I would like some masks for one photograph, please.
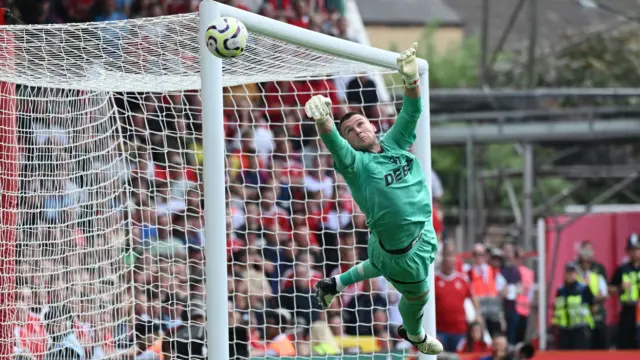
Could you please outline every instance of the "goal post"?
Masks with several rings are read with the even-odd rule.
[[[363,63],[390,70],[396,70],[397,53],[363,45],[294,26],[233,7],[211,1],[203,1],[200,6],[201,45],[203,98],[209,99],[207,88],[211,93],[211,103],[203,101],[203,118],[205,124],[209,121],[216,126],[204,127],[210,131],[204,133],[204,137],[211,137],[217,141],[206,141],[205,153],[216,154],[221,145],[217,142],[222,140],[220,132],[223,127],[223,115],[221,109],[204,110],[210,105],[217,106],[222,102],[222,88],[216,85],[222,70],[222,61],[211,56],[204,45],[204,32],[210,23],[219,16],[227,16],[236,18],[243,22],[249,31],[299,46],[325,53],[344,59]],[[417,129],[418,135],[414,146],[416,155],[421,163],[427,180],[427,184],[431,189],[431,157],[428,64],[425,59],[419,59],[418,63],[421,76],[421,91],[423,110]],[[213,294],[221,289],[226,289],[226,277],[219,266],[211,267],[208,261],[207,268],[208,278],[217,280],[207,282],[207,294]],[[435,297],[432,293],[426,306],[426,315],[423,320],[426,331],[434,336],[436,332],[435,319]],[[219,335],[208,339],[210,348],[223,349],[228,342],[227,336],[219,333],[219,324],[208,322],[208,333]],[[221,165],[221,155],[213,162],[205,163],[205,167],[216,166],[215,170],[211,169],[208,173],[215,171],[215,179],[211,184],[205,180],[206,187],[219,186],[219,175],[225,170]],[[210,302],[207,310],[216,311],[216,318],[224,318],[226,307],[217,305],[223,300],[223,294],[220,298]],[[221,236],[222,227],[212,219],[204,224],[207,232],[217,232]],[[434,291],[434,268],[431,264],[429,275],[430,290]],[[434,360],[435,356],[420,355],[420,359]],[[215,248],[219,254],[223,252],[222,244],[216,244],[221,248]],[[214,213],[218,214],[225,209],[215,208]],[[206,113],[213,117],[209,120],[204,115]],[[206,69],[207,65],[214,69]],[[216,256],[208,252],[207,255]],[[207,85],[208,81],[214,84]]]
[[[226,359],[232,351],[247,351],[251,359],[321,356],[361,353],[406,354],[408,344],[391,335],[398,324],[397,291],[381,279],[349,287],[340,297],[340,307],[321,312],[309,305],[314,281],[341,272],[366,256],[367,227],[341,176],[332,168],[330,156],[303,110],[305,101],[318,92],[332,98],[335,118],[351,110],[365,113],[383,133],[391,127],[403,100],[377,95],[381,87],[394,92],[404,88],[396,73],[396,54],[324,35],[211,1],[204,0],[197,13],[98,23],[2,26],[0,30],[0,180],[1,187],[0,296],[0,360],[20,355],[35,360],[42,360],[65,340],[90,359],[117,359],[135,352],[182,354],[194,359],[204,351],[209,359]],[[237,17],[250,31],[248,47],[241,57],[221,60],[211,55],[204,45],[204,31],[217,16]],[[417,155],[430,185],[431,173],[428,66],[419,60],[423,110],[412,151]],[[435,335],[435,299],[431,293],[424,319],[425,331]],[[382,85],[371,79],[385,77]]]
[[[205,213],[205,239],[209,239],[205,248],[206,264],[206,284],[207,296],[206,305],[208,317],[207,326],[207,348],[216,350],[208,352],[208,359],[229,358],[228,306],[226,242],[221,240],[226,238],[226,200],[225,181],[226,171],[225,160],[223,104],[223,77],[222,60],[213,56],[207,49],[205,34],[208,28],[221,14],[220,5],[212,1],[205,1],[200,4],[200,29],[199,36],[200,48],[201,82],[203,141],[203,150],[207,155],[204,159]],[[216,243],[210,239],[219,239]]]

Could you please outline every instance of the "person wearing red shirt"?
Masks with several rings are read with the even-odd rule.
[[[456,252],[456,250],[455,246],[452,242],[448,241],[446,241],[441,243],[442,252],[443,254],[448,252],[449,253],[454,254],[455,259],[455,263],[454,270],[461,273],[465,272],[464,269],[464,264],[465,264],[463,259],[462,254]],[[438,270],[438,267],[436,267],[436,270]]]
[[[33,303],[33,295],[30,289],[25,287],[19,290],[20,297],[16,307],[16,326],[14,329],[14,334],[16,341],[16,353],[22,353],[29,354],[35,359],[42,360],[48,345],[48,340],[44,325],[39,315],[30,310]]]
[[[293,266],[285,271],[282,275],[283,279],[281,283],[281,289],[283,290],[288,288],[294,285],[294,281],[296,277],[294,273],[295,272]],[[309,287],[314,288],[318,281],[322,280],[323,276],[318,270],[310,269]]]
[[[467,321],[464,304],[466,299],[471,299],[478,309],[477,304],[471,292],[471,289],[466,277],[463,273],[455,270],[456,264],[456,256],[452,251],[444,250],[441,267],[441,271],[435,275],[436,326],[438,339],[442,342],[445,351],[451,352],[455,352],[459,343],[464,337],[467,331]]]
[[[308,29],[311,21],[310,11],[307,3],[301,0],[296,0],[293,4],[293,12],[294,14],[288,21],[289,24],[307,29]]]
[[[469,324],[467,333],[464,339],[463,339],[458,343],[457,352],[459,354],[485,354],[491,352],[491,346],[485,341],[484,336],[484,330],[481,323],[477,321],[475,321]]]
[[[441,209],[440,204],[436,201],[434,201],[433,204],[432,215],[433,213],[433,223],[434,229],[439,240],[443,239],[444,224],[443,223],[443,213]]]

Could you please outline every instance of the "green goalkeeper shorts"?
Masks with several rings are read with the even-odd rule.
[[[401,294],[405,294],[411,296],[418,296],[423,294],[430,289],[428,280],[429,268],[434,261],[437,250],[437,240],[431,231],[427,231],[423,230],[416,240],[411,249],[404,253],[400,254],[392,254],[384,250],[380,245],[379,239],[374,235],[370,237],[368,245],[368,257],[373,266],[377,268],[381,273]]]

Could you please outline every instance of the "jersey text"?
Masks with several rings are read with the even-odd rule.
[[[406,164],[403,165],[394,169],[390,173],[385,174],[384,179],[385,179],[385,183],[387,187],[393,184],[402,180],[411,172],[413,163],[413,159],[408,159]]]

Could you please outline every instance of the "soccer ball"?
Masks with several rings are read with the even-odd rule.
[[[244,24],[237,19],[230,17],[220,17],[214,21],[212,25],[208,27],[205,36],[206,44],[208,49],[213,55],[223,59],[237,57],[243,53],[247,44],[248,36],[248,32]]]

